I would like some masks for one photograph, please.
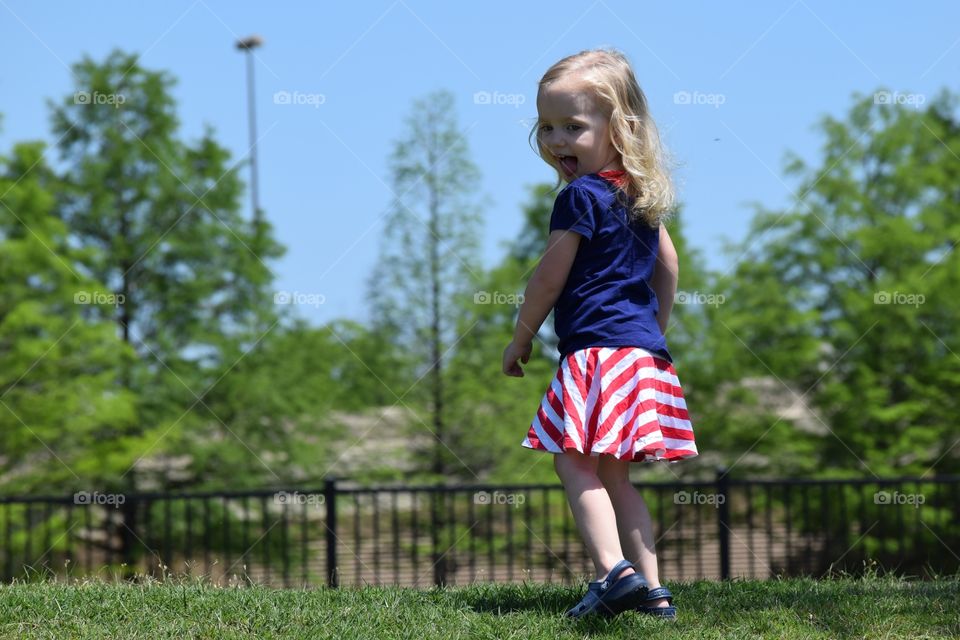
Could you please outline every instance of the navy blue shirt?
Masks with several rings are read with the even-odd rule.
[[[673,363],[657,321],[659,308],[656,295],[649,283],[655,266],[659,242],[659,228],[652,228],[642,221],[629,222],[626,198],[614,183],[617,173],[603,172],[610,180],[598,174],[585,175],[568,184],[557,196],[550,220],[550,230],[571,230],[583,236],[565,286],[554,307],[554,322],[559,341],[560,361],[576,350],[596,346],[614,347],[629,346],[642,347]]]

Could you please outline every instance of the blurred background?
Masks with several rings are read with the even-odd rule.
[[[0,491],[7,496],[57,495],[113,507],[139,492],[272,490],[317,487],[335,475],[357,485],[419,483],[556,483],[551,458],[519,447],[556,368],[556,338],[547,319],[523,378],[503,377],[500,359],[516,320],[519,299],[545,245],[555,177],[528,145],[538,78],[557,59],[590,47],[614,46],[630,57],[672,160],[680,204],[668,228],[680,253],[680,280],[667,335],[701,454],[679,465],[636,466],[638,481],[714,482],[717,468],[742,479],[954,478],[958,468],[960,241],[960,125],[957,108],[960,9],[953,3],[850,5],[804,0],[767,3],[740,10],[709,3],[662,5],[620,2],[470,5],[402,0],[356,4],[194,2],[47,4],[0,0],[0,357]],[[52,521],[9,501],[0,521],[14,527],[6,543],[25,555],[33,524]],[[139,501],[98,544],[130,560]],[[169,516],[186,530],[189,515]]]

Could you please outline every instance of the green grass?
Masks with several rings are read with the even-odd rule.
[[[583,588],[536,584],[490,585],[423,590],[389,587],[294,590],[274,590],[262,587],[217,588],[201,580],[150,580],[137,584],[85,580],[72,583],[46,581],[0,585],[0,638],[295,638],[412,638],[528,639],[585,638],[831,638],[960,638],[960,579],[953,577],[924,582],[872,575],[864,578],[797,579],[793,580],[667,583],[674,593],[679,617],[674,623],[629,612],[613,619],[564,620],[561,613],[579,599]]]

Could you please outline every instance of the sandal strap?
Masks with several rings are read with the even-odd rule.
[[[634,564],[625,559],[617,563],[608,574],[601,582],[607,582],[611,585],[619,579],[620,574],[627,569],[634,568]]]
[[[667,599],[668,603],[672,604],[673,600],[673,594],[665,587],[656,587],[658,588],[651,589],[647,592],[646,601],[656,600],[662,598]]]

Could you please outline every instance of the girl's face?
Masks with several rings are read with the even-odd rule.
[[[603,112],[589,87],[574,74],[560,78],[540,90],[537,97],[538,125],[537,137],[547,161],[560,171],[565,181],[569,183],[579,177],[601,171],[623,169],[619,154],[610,141],[608,117]]]

